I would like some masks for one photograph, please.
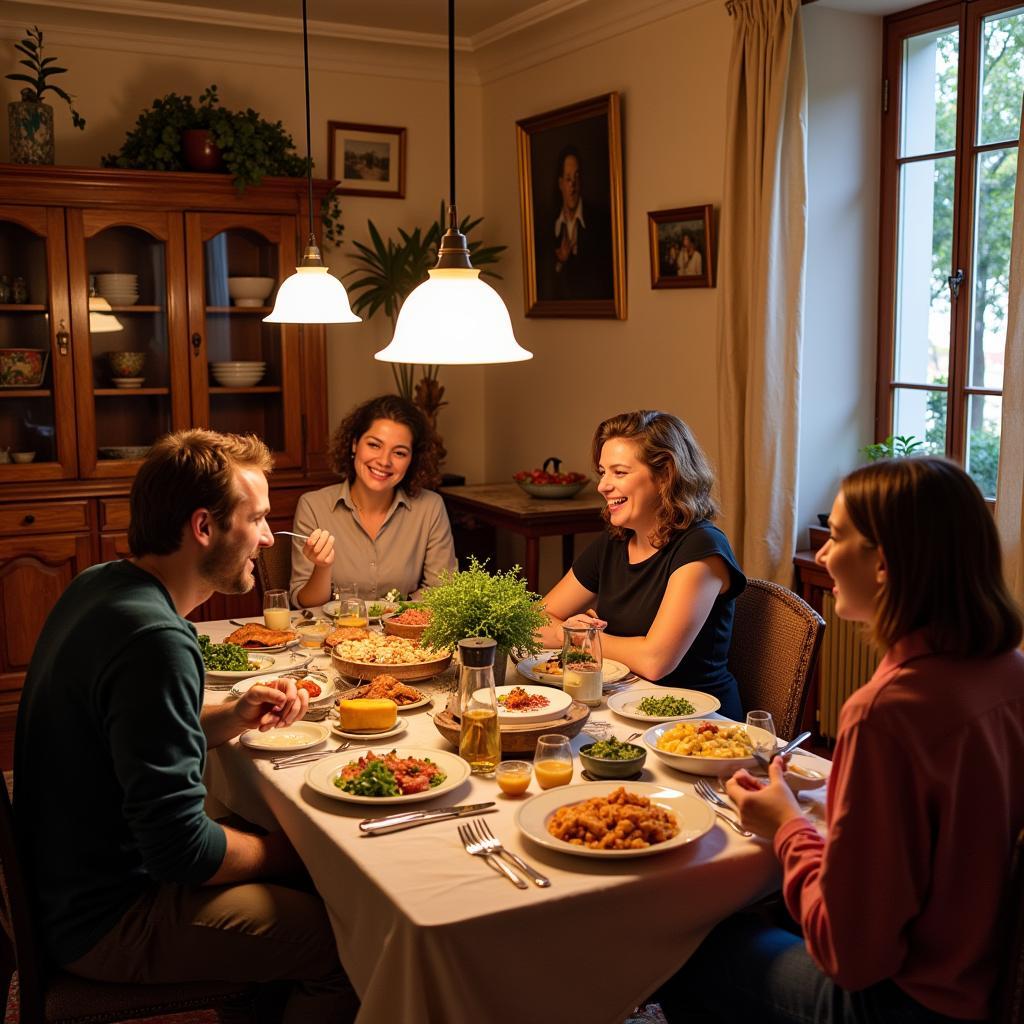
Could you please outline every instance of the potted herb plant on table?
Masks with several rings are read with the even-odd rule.
[[[496,641],[498,648],[495,664],[495,681],[500,685],[504,680],[509,651],[524,654],[536,653],[541,649],[535,632],[548,622],[537,594],[530,593],[517,565],[506,572],[498,571],[491,573],[474,557],[465,571],[442,571],[440,584],[423,592],[422,604],[432,612],[431,621],[421,637],[421,644],[440,649],[456,649],[459,640],[474,636],[490,637]]]

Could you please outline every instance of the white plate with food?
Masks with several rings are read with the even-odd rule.
[[[647,689],[630,688],[608,697],[608,708],[624,718],[653,723],[659,723],[690,718],[703,718],[719,709],[721,705],[719,700],[712,695],[700,691],[659,686]]]
[[[243,732],[239,738],[242,744],[252,749],[263,751],[283,752],[298,751],[312,747],[326,740],[330,733],[327,726],[317,723],[298,721],[288,726],[271,729],[266,731],[250,730]]]
[[[246,647],[245,649],[256,654],[281,653],[299,644],[299,639],[297,636],[295,639],[283,644],[274,645],[263,647]]]
[[[250,667],[242,671],[219,670],[207,669],[205,673],[205,682],[207,686],[216,685],[226,689],[228,685],[248,678],[266,673],[274,667],[276,661],[273,657],[258,655],[247,652]]]
[[[332,733],[343,738],[367,742],[373,744],[380,740],[384,740],[400,734],[406,730],[406,722],[400,718],[393,726],[387,729],[373,732],[344,730],[336,720],[332,721],[330,728]]]
[[[340,690],[337,695],[339,699],[356,700],[365,698],[372,699],[390,699],[395,701],[399,711],[415,710],[431,703],[431,696],[416,688],[397,681],[392,682],[386,681],[382,682],[383,677],[379,676],[374,681],[351,688]]]
[[[521,804],[514,819],[523,834],[546,849],[577,856],[610,859],[632,858],[659,854],[692,843],[710,830],[714,824],[714,813],[709,805],[672,787],[655,783],[608,781],[554,788],[540,793]],[[596,804],[587,809],[581,806],[593,800],[605,801],[619,791],[651,801],[645,811],[653,819],[652,827],[667,836],[649,844],[620,848],[594,848],[569,841],[573,837],[583,838],[586,826],[578,822],[578,816],[597,809]],[[631,815],[637,804],[613,801],[611,807],[624,806]]]
[[[382,616],[398,610],[400,604],[396,602],[381,600],[366,600],[367,615],[371,623],[379,623]],[[340,601],[330,601],[321,606],[321,614],[333,623],[340,610]]]
[[[332,680],[319,675],[315,678],[304,678],[295,680],[297,688],[305,689],[309,695],[309,705],[322,704],[338,696],[338,688]],[[288,675],[287,667],[278,671],[248,678],[237,683],[231,688],[231,693],[240,697],[254,684],[270,682]]]
[[[562,718],[572,703],[572,697],[564,691],[558,691],[544,685],[504,685],[495,687],[499,707],[498,714],[500,722],[504,724],[528,723],[532,724]]]
[[[548,650],[536,655],[525,657],[517,663],[516,668],[526,678],[532,681],[551,685],[562,686],[563,673],[559,658],[561,651]],[[624,663],[609,659],[603,659],[602,668],[602,685],[608,685],[620,681],[632,673]]]
[[[774,736],[761,729],[725,720],[694,720],[690,719],[652,726],[643,734],[643,741],[658,758],[674,769],[696,775],[720,776],[731,774],[739,768],[751,768],[757,763],[752,754],[752,739],[778,744]]]
[[[387,805],[425,801],[452,791],[467,780],[470,773],[470,765],[456,754],[441,750],[421,748],[404,748],[393,750],[386,749],[360,755],[344,752],[318,760],[307,769],[305,781],[314,791],[333,799],[360,804]],[[349,792],[336,783],[348,774],[352,787],[366,791],[396,789],[400,791],[395,794],[372,795],[368,792]],[[436,785],[429,785],[429,779],[444,776]],[[426,788],[422,788],[424,777],[427,781]]]

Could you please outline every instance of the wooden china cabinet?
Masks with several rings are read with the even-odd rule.
[[[271,489],[274,528],[288,527],[299,495],[326,482],[328,432],[323,329],[263,323],[279,284],[295,267],[307,224],[305,179],[271,179],[238,195],[227,175],[142,172],[0,165],[0,516],[0,738],[11,728],[24,673],[45,617],[68,582],[85,566],[127,554],[128,492],[147,445],[166,431],[192,426],[259,434],[275,453]],[[243,360],[265,362],[265,375],[250,387],[221,386],[211,374],[212,363]],[[274,278],[274,290],[261,306],[234,305],[227,289],[230,277]],[[42,352],[46,361],[40,381],[4,374],[4,350],[30,349]],[[195,613],[197,619],[258,613],[258,597],[214,598]],[[143,368],[128,383],[113,376],[110,352],[145,352]],[[107,274],[135,275],[132,284],[111,285]],[[317,205],[333,183],[318,181],[314,192]],[[3,461],[16,453],[32,452],[31,461]]]

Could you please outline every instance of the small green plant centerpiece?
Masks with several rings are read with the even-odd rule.
[[[21,72],[5,75],[8,80],[28,83],[21,91],[21,100],[9,104],[10,153],[12,162],[24,164],[53,164],[55,159],[53,124],[53,108],[42,100],[46,92],[52,92],[68,104],[74,127],[84,130],[86,121],[73,107],[73,97],[51,80],[54,76],[67,73],[67,69],[56,65],[57,57],[43,57],[44,44],[42,31],[36,26],[27,30],[23,40],[14,44],[16,50],[24,55],[18,62],[27,68],[31,74]]]
[[[485,566],[474,557],[464,571],[443,571],[438,585],[425,591],[421,603],[432,612],[431,622],[423,633],[421,643],[435,648],[456,650],[459,641],[472,636],[493,637],[498,646],[495,668],[496,683],[503,681],[508,651],[531,655],[541,649],[535,633],[548,622],[538,596],[529,591],[517,565],[506,572],[489,573]]]
[[[130,169],[173,171],[222,169],[233,176],[235,188],[241,195],[248,186],[258,186],[265,176],[305,177],[307,160],[296,152],[294,142],[281,121],[269,122],[253,109],[233,110],[221,106],[216,84],[212,84],[201,94],[197,106],[190,95],[181,96],[173,92],[154,100],[150,108],[142,111],[118,151],[102,157],[102,166]],[[338,198],[334,193],[324,198],[321,211],[325,239],[332,244],[340,243],[343,231]],[[195,133],[206,133],[208,146],[196,146]]]

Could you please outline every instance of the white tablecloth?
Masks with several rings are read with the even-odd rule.
[[[545,1021],[617,1024],[687,959],[715,923],[778,887],[778,865],[768,842],[740,837],[719,823],[697,842],[666,854],[611,863],[546,851],[521,836],[513,820],[521,799],[505,797],[492,779],[473,777],[455,791],[414,807],[496,800],[498,811],[486,816],[491,829],[505,844],[551,878],[551,888],[520,890],[463,849],[452,820],[374,838],[361,836],[356,823],[368,815],[368,808],[325,798],[304,786],[305,767],[274,771],[267,755],[248,750],[236,740],[210,752],[207,783],[212,796],[236,812],[268,828],[281,827],[299,852],[328,908],[343,963],[362,1000],[359,1024],[468,1024]],[[435,728],[430,706],[402,714],[408,730],[387,745],[453,749]],[[650,753],[643,778],[690,792],[692,779],[669,768]],[[615,722],[620,738],[641,726],[618,718],[602,705],[591,718]],[[824,789],[802,797],[812,817],[821,818]],[[198,628],[218,640],[232,629],[227,623],[204,623]],[[582,734],[573,741],[575,749],[592,738]],[[223,700],[225,694],[207,691],[209,701]]]

